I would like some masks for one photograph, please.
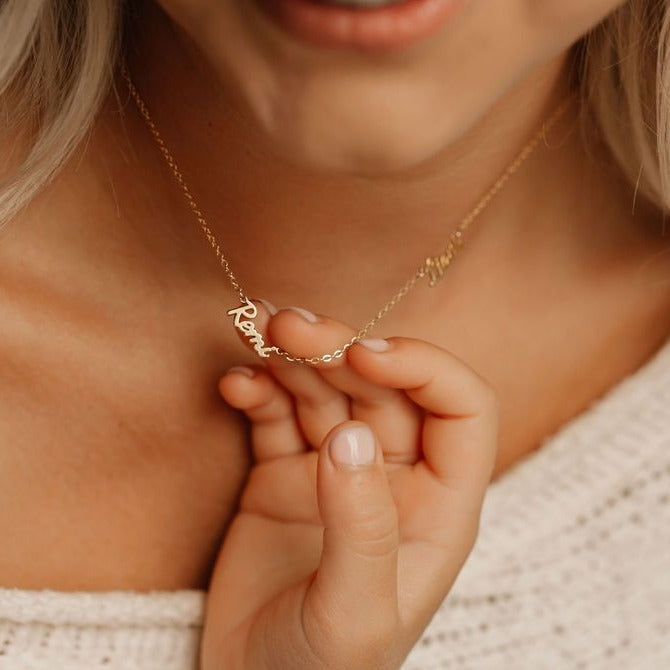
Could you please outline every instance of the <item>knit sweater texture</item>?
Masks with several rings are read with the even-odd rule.
[[[401,670],[670,670],[670,338],[653,357],[541,443],[541,448],[515,465],[490,485],[485,501],[478,540],[450,593],[407,658]],[[0,589],[0,670],[195,670],[207,592],[192,590],[141,593],[126,591],[69,593],[45,590]]]

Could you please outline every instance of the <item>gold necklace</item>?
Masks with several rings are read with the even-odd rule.
[[[145,103],[124,64],[121,71],[132,97],[163,157],[180,187],[207,240],[213,249],[240,300],[240,305],[227,311],[233,319],[233,325],[249,340],[259,357],[267,358],[273,353],[282,357],[288,361],[311,365],[328,362],[341,357],[355,343],[366,336],[373,327],[400,301],[418,281],[427,277],[430,287],[434,287],[441,279],[462,246],[465,231],[487,206],[545,137],[546,133],[564,113],[572,100],[572,96],[568,96],[545,121],[529,142],[525,145],[492,186],[450,234],[445,248],[439,255],[426,258],[416,272],[357,334],[333,352],[311,357],[297,357],[276,346],[266,346],[264,339],[256,329],[253,320],[257,315],[257,308],[245,294],[232,270],[228,261],[189,189],[181,172],[166,145]]]

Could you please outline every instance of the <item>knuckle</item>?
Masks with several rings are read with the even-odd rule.
[[[346,537],[353,550],[367,557],[384,558],[398,551],[399,541],[398,516],[396,509],[389,509],[373,515],[366,515],[355,520],[349,524],[345,532]]]
[[[365,559],[384,560],[398,552],[398,536],[397,532],[389,532],[385,535],[372,538],[349,537],[349,543],[353,552]]]

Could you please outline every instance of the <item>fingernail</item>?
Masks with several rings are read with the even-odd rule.
[[[305,309],[298,307],[293,306],[289,306],[284,309],[290,310],[298,314],[307,321],[311,323],[317,323],[319,319],[316,315],[309,311]]]
[[[258,298],[258,301],[263,305],[267,312],[271,315],[275,315],[278,311],[278,310],[271,302],[267,300],[262,298]]]
[[[366,425],[358,425],[345,428],[336,433],[329,443],[329,455],[336,466],[353,467],[369,467],[375,462],[375,438],[370,428]]]
[[[382,352],[387,351],[391,348],[391,344],[387,340],[383,339],[362,339],[357,342],[362,345],[368,349],[374,352]]]
[[[237,372],[243,374],[249,378],[253,378],[255,373],[252,369],[246,366],[235,366],[228,369],[225,374],[228,374],[232,372]]]

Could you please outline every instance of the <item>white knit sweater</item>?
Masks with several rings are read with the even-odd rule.
[[[542,448],[515,466],[490,486],[485,502],[478,542],[451,592],[403,666],[403,670],[670,670],[670,339],[653,358],[543,443]],[[191,670],[197,666],[197,652],[206,594],[201,591],[78,593],[0,589],[0,670]]]

